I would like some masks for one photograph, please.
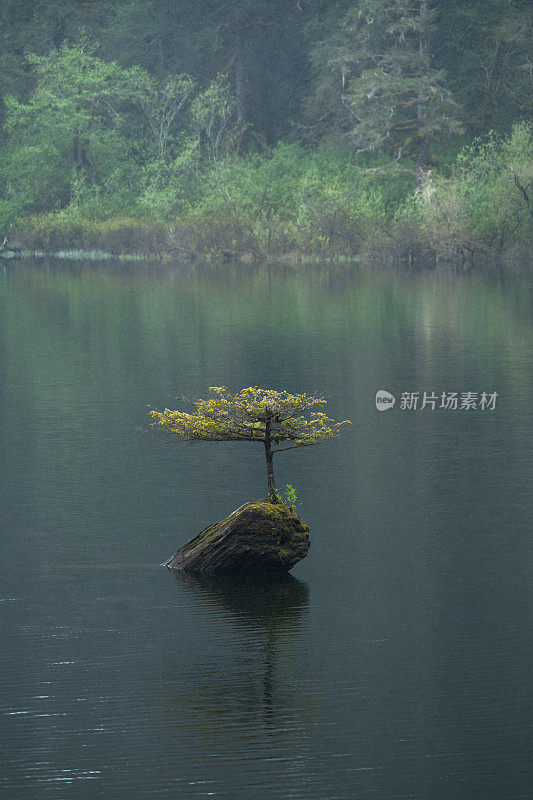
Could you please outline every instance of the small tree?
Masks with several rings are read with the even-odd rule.
[[[184,74],[169,76],[166,81],[160,82],[142,70],[137,68],[134,72],[133,95],[135,103],[141,108],[149,124],[157,149],[158,158],[165,163],[167,159],[167,149],[174,121],[176,117],[184,108],[193,93],[195,86],[194,80],[188,75]]]
[[[267,473],[268,497],[271,502],[278,502],[274,477],[273,458],[274,453],[321,443],[334,436],[340,435],[340,426],[351,423],[347,420],[336,423],[325,414],[311,409],[326,403],[324,399],[302,394],[294,395],[269,389],[249,387],[234,395],[228,392],[227,387],[209,387],[214,396],[192,402],[197,411],[191,414],[179,411],[151,409],[150,414],[155,420],[154,425],[161,425],[166,433],[175,433],[190,443],[198,441],[255,441],[264,444]],[[289,442],[285,448],[277,446]]]
[[[237,109],[237,102],[230,88],[226,75],[219,74],[210,84],[205,91],[196,97],[191,106],[193,128],[200,143],[200,147],[205,152],[208,162],[216,164],[233,149],[235,149],[238,142],[240,132]]]

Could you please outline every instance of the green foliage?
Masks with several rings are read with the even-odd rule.
[[[131,70],[132,86],[131,92],[133,100],[142,110],[148,122],[156,150],[157,158],[164,164],[167,160],[167,152],[172,142],[172,134],[176,119],[184,109],[194,90],[195,84],[191,77],[184,74],[175,76],[171,75],[164,81],[159,81],[139,69]]]
[[[464,257],[465,253],[471,254],[480,249],[499,253],[511,239],[525,239],[531,234],[533,205],[533,125],[523,122],[515,125],[509,137],[503,140],[492,133],[464,148],[457,157],[456,164],[450,176],[435,176],[417,194],[417,204],[423,229],[437,254],[445,258]]]
[[[177,229],[181,226],[191,232],[189,242],[195,252],[218,252],[270,254],[277,255],[297,251],[315,254],[356,252],[361,249],[375,224],[385,224],[392,211],[412,188],[412,181],[406,173],[396,173],[385,178],[381,171],[357,167],[352,156],[343,148],[327,145],[316,148],[306,148],[299,144],[280,143],[267,155],[252,154],[246,158],[228,158],[201,176],[197,184],[196,198],[182,204]]]
[[[201,441],[205,442],[236,441],[258,442],[264,445],[267,468],[269,497],[272,502],[282,502],[275,486],[273,466],[273,455],[278,452],[319,444],[340,435],[343,424],[351,424],[349,420],[336,422],[317,409],[326,404],[324,399],[303,393],[294,395],[287,392],[255,387],[246,387],[234,395],[225,387],[210,387],[211,396],[188,402],[194,409],[193,414],[167,408],[162,411],[152,408],[149,413],[153,420],[152,425],[168,434],[175,434],[183,440],[191,443]],[[292,485],[288,491],[287,498],[297,499]]]
[[[315,58],[321,73],[327,75],[327,84],[334,90],[320,94],[318,113],[324,113],[321,108],[337,105],[338,109],[332,109],[336,129],[350,136],[358,153],[386,150],[395,161],[412,156],[420,167],[427,168],[429,158],[429,144],[444,132],[461,132],[457,118],[457,106],[445,84],[446,78],[444,71],[435,68],[432,60],[430,43],[436,32],[435,12],[427,1],[414,4],[403,0],[359,0],[330,31],[328,36],[315,49]]]
[[[288,4],[282,0],[245,0],[217,5],[199,0],[193,11],[187,1],[61,0],[51,4],[5,1],[0,12],[4,44],[0,59],[0,152],[0,232],[24,230],[25,241],[64,247],[105,247],[106,230],[114,250],[134,244],[143,252],[185,251],[210,258],[284,257],[295,253],[323,257],[373,252],[418,250],[449,258],[472,250],[500,252],[530,235],[530,152],[524,119],[531,109],[531,60],[527,51],[532,16],[527,0],[452,0],[445,4],[391,0],[338,0]],[[464,108],[464,130],[460,135],[455,101]],[[141,231],[153,231],[146,246],[139,240]],[[426,184],[421,167],[432,170]],[[416,166],[420,189],[413,191]]]
[[[231,394],[226,387],[210,387],[211,396],[205,399],[201,398],[190,403],[196,409],[194,413],[176,411],[151,409],[150,414],[155,421],[153,425],[160,425],[166,433],[176,434],[188,441],[254,441],[276,445],[291,442],[290,446],[283,449],[308,446],[323,442],[332,437],[339,435],[342,424],[352,424],[346,420],[337,424],[323,412],[311,410],[318,406],[325,405],[326,400],[305,394],[293,395],[287,392],[248,386],[236,394]]]
[[[530,115],[532,110],[531,52],[533,9],[529,0],[468,0],[448,0],[445,7],[441,3],[437,20],[438,36],[434,38],[434,59],[439,68],[447,70],[449,87],[464,111],[463,120],[470,136],[483,135],[491,128],[503,133],[508,133],[513,123]]]
[[[193,101],[191,110],[193,129],[207,158],[208,162],[216,164],[236,148],[239,135],[239,127],[237,119],[237,105],[235,97],[230,87],[227,75],[219,74],[199,96]]]
[[[75,214],[70,208],[55,214],[41,214],[25,218],[23,226],[18,230],[19,223],[14,222],[17,240],[26,250],[55,252],[68,250],[85,251],[99,250],[116,255],[131,254],[159,255],[165,248],[168,234],[163,224],[156,221],[138,219],[126,216],[110,216],[102,220],[92,219],[83,215]]]
[[[115,186],[129,183],[123,180],[128,169],[128,144],[124,134],[124,119],[122,107],[129,97],[129,74],[113,62],[105,62],[96,57],[92,48],[83,42],[73,47],[64,46],[46,56],[28,55],[28,61],[35,71],[36,89],[24,104],[12,96],[5,97],[6,117],[5,130],[9,137],[3,173],[7,196],[27,211],[46,211],[73,203],[79,205],[84,194],[97,192],[101,198],[110,179]],[[111,180],[115,175],[120,181]]]
[[[298,502],[297,497],[295,489],[292,484],[287,484],[285,493],[286,497],[286,503],[292,511]]]
[[[28,61],[35,71],[36,89],[24,103],[11,96],[6,97],[6,122],[4,128],[9,138],[2,174],[6,197],[11,199],[17,211],[38,212],[69,208],[71,213],[100,218],[128,211],[143,210],[161,212],[161,204],[154,203],[153,195],[159,188],[171,186],[184,161],[190,160],[190,151],[175,134],[176,124],[194,89],[194,82],[186,75],[170,76],[159,82],[138,67],[126,69],[97,57],[94,47],[83,41],[73,46],[64,45],[46,56],[28,55]],[[137,129],[139,139],[131,138],[132,125]],[[176,204],[166,203],[166,211],[171,212]]]
[[[295,489],[292,484],[287,484],[285,491],[285,496],[276,488],[273,489],[273,493],[276,499],[278,504],[283,505],[293,511],[297,503],[297,497]]]
[[[184,135],[181,139],[177,148],[177,154],[170,160],[163,161],[159,159],[147,162],[141,170],[141,191],[137,201],[140,212],[164,220],[170,220],[184,208],[197,200],[200,183],[198,140],[193,137]]]

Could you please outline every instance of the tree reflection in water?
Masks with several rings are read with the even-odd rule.
[[[177,666],[175,674],[167,676],[166,708],[172,714],[176,713],[174,724],[182,736],[190,736],[220,741],[228,727],[232,728],[232,737],[235,742],[235,726],[239,726],[243,741],[259,723],[259,728],[284,728],[291,718],[300,718],[302,705],[297,667],[297,638],[309,601],[309,591],[306,584],[287,573],[216,576],[178,572],[174,574],[178,583],[193,594],[198,617],[205,615],[206,645],[201,662],[192,669]]]

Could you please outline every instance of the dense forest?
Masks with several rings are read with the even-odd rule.
[[[0,57],[0,233],[30,249],[100,248],[107,251],[233,258],[287,258],[297,254],[317,257],[385,253],[410,260],[425,257],[470,263],[476,256],[522,251],[530,239],[533,217],[533,178],[531,4],[526,0],[284,0],[3,0],[0,10],[2,46]]]

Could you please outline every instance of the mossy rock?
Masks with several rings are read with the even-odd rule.
[[[209,526],[180,548],[164,565],[171,570],[183,570],[212,573],[272,571],[287,571],[306,556],[309,549],[309,528],[294,511],[282,504],[272,504],[264,499],[244,504],[223,520]]]

